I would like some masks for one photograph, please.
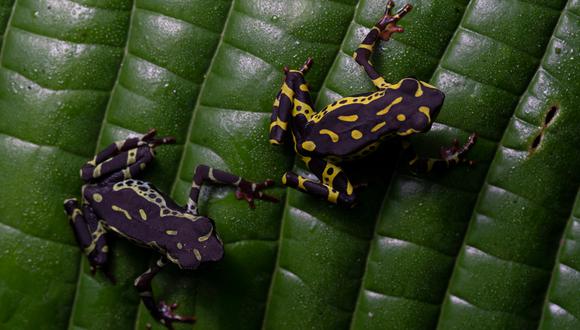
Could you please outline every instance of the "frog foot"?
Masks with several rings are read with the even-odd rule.
[[[269,179],[261,183],[244,182],[240,184],[235,194],[237,199],[241,200],[242,199],[246,200],[249,204],[250,208],[255,209],[254,199],[259,199],[275,203],[280,202],[276,197],[263,193],[261,190],[274,185],[274,180]]]
[[[395,24],[408,13],[414,7],[410,4],[406,4],[394,15],[392,15],[392,9],[395,5],[394,0],[388,0],[387,3],[385,13],[378,23],[377,25],[383,28],[381,29],[380,36],[381,40],[385,41],[389,40],[394,33],[401,33],[405,30],[400,26]]]
[[[460,145],[457,139],[453,139],[451,147],[443,147],[440,152],[441,158],[449,161],[452,160],[456,160],[459,162],[467,162],[470,166],[475,164],[475,161],[466,159],[466,153],[472,148],[476,141],[478,136],[477,133],[472,133],[469,137],[467,141],[462,145]]]
[[[313,61],[312,57],[308,57],[307,59],[300,69],[296,70],[299,72],[303,75],[305,75],[310,69],[313,63]],[[284,74],[287,75],[291,70],[287,67],[289,66],[285,66],[283,69]]]
[[[174,315],[174,311],[178,308],[178,304],[174,303],[169,305],[164,302],[165,301],[160,301],[158,305],[159,318],[159,322],[166,326],[169,329],[173,329],[172,323],[175,322],[187,323],[191,324],[195,323],[196,319],[194,316],[183,316],[175,314]]]
[[[142,140],[145,144],[146,142],[150,148],[154,148],[160,145],[168,144],[172,144],[175,143],[176,139],[175,138],[170,136],[159,138],[154,138],[157,133],[156,129],[152,128],[146,134],[141,137],[141,142]]]

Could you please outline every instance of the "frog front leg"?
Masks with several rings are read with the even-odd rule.
[[[106,230],[102,222],[100,222],[88,204],[84,204],[80,208],[77,199],[70,199],[65,201],[64,207],[69,219],[69,221],[78,244],[81,248],[83,252],[88,258],[93,275],[97,269],[103,269],[106,276],[114,282],[112,275],[109,271],[108,266],[108,247],[106,239]]]
[[[353,207],[356,198],[353,186],[344,172],[341,168],[328,161],[321,159],[302,156],[301,158],[312,172],[319,178],[321,182],[317,182],[298,175],[293,172],[286,172],[282,178],[282,181],[284,185],[327,199],[331,203],[343,205],[349,207]]]
[[[153,129],[140,138],[132,138],[113,143],[107,147],[81,168],[80,174],[82,179],[88,183],[103,182],[107,183],[114,182],[135,177],[138,173],[144,169],[147,163],[153,160],[155,147],[162,144],[169,144],[175,141],[172,137],[155,138],[156,131]]]
[[[267,180],[261,183],[253,183],[233,174],[204,165],[198,165],[195,170],[191,189],[187,207],[188,212],[194,215],[198,215],[198,201],[201,187],[206,179],[214,183],[230,185],[237,187],[236,196],[239,199],[245,199],[249,204],[251,208],[255,208],[254,199],[260,199],[272,202],[278,202],[278,199],[272,196],[263,193],[261,190],[271,186],[275,183],[271,180]]]
[[[394,15],[392,15],[392,8],[395,6],[394,1],[388,0],[385,13],[366,36],[353,54],[353,57],[357,63],[363,67],[375,86],[380,89],[388,88],[389,84],[385,80],[375,69],[370,60],[373,51],[379,38],[386,41],[389,40],[393,33],[399,33],[403,32],[403,28],[395,24],[413,8],[410,4],[407,4]]]
[[[311,118],[314,113],[313,106],[308,85],[304,76],[311,67],[313,62],[309,57],[300,70],[289,70],[286,66],[284,69],[285,78],[281,88],[274,102],[270,124],[270,128],[269,132],[270,138],[270,143],[278,145],[282,143],[290,127],[294,139],[300,140],[302,133],[302,129]]]
[[[138,291],[144,305],[150,312],[153,317],[161,323],[168,327],[169,329],[173,329],[172,322],[195,323],[195,317],[191,316],[182,316],[173,313],[177,307],[177,304],[168,305],[162,301],[158,304],[156,302],[154,298],[151,283],[156,274],[169,262],[165,257],[161,257],[157,262],[141,275],[135,279],[134,284]]]
[[[417,173],[425,173],[433,171],[438,171],[452,168],[462,163],[473,165],[475,162],[466,158],[466,154],[474,145],[477,139],[477,134],[473,133],[469,137],[466,143],[462,145],[459,145],[458,141],[454,140],[451,147],[443,147],[440,152],[441,158],[431,158],[419,157],[416,153],[410,142],[403,140],[401,141],[403,150],[402,155],[402,159],[410,166],[411,170]]]

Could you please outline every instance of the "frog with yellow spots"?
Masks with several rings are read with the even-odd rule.
[[[442,149],[440,159],[418,157],[405,137],[418,133],[429,131],[444,102],[444,93],[428,83],[411,78],[406,78],[394,84],[387,83],[382,76],[378,74],[369,60],[379,38],[385,41],[389,40],[392,34],[403,32],[403,28],[395,24],[413,8],[409,3],[392,16],[393,0],[388,0],[384,15],[366,36],[353,55],[354,60],[362,66],[378,90],[373,92],[346,97],[338,100],[315,114],[308,87],[304,76],[312,64],[312,59],[308,59],[301,69],[297,70],[284,69],[285,79],[274,103],[270,128],[270,143],[278,145],[283,143],[285,137],[291,133],[295,151],[308,167],[320,180],[320,183],[289,172],[285,173],[282,179],[283,184],[327,199],[329,202],[350,206],[354,205],[355,199],[354,187],[342,169],[337,165],[341,162],[362,158],[374,152],[385,139],[397,138],[401,141],[404,158],[415,172],[426,172],[436,169],[449,168],[463,162],[472,163],[466,159],[465,155],[475,142],[476,134],[472,134],[462,147],[455,141],[452,147]]]

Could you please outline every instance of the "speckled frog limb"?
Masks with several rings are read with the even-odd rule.
[[[258,184],[247,181],[238,176],[203,165],[196,167],[187,207],[181,207],[151,184],[134,178],[154,159],[156,146],[175,142],[171,137],[155,138],[155,129],[140,138],[132,138],[111,144],[82,167],[80,174],[86,184],[82,188],[82,204],[75,199],[66,200],[64,206],[79,245],[88,258],[93,274],[98,268],[108,272],[108,256],[107,233],[112,232],[141,246],[153,249],[161,254],[161,258],[144,273],[135,280],[135,285],[144,304],[155,318],[171,329],[173,322],[193,323],[195,318],[173,314],[177,304],[168,305],[163,302],[157,303],[153,297],[151,282],[154,277],[164,266],[170,262],[183,269],[196,269],[205,262],[214,262],[222,259],[224,253],[223,244],[216,232],[214,221],[207,217],[198,214],[198,199],[201,187],[205,181],[237,187],[236,197],[244,199],[254,208],[254,199],[260,199],[276,202],[277,198],[264,194],[261,190],[272,185],[274,181],[268,180]]]
[[[315,114],[307,83],[304,76],[313,63],[310,57],[299,70],[284,69],[285,79],[274,103],[270,127],[270,144],[282,144],[287,134],[291,136],[295,151],[320,181],[314,181],[291,172],[285,173],[282,178],[283,184],[326,199],[330,202],[352,207],[356,200],[354,188],[342,168],[337,165],[341,162],[363,158],[374,152],[385,139],[400,139],[404,158],[415,172],[426,172],[436,169],[450,168],[460,163],[469,162],[465,157],[476,140],[476,135],[472,134],[467,142],[461,146],[455,141],[452,147],[442,149],[440,159],[418,157],[406,138],[411,135],[429,131],[444,102],[444,93],[428,83],[412,78],[405,78],[394,84],[387,83],[375,69],[369,59],[379,39],[389,40],[392,34],[403,32],[403,28],[395,24],[412,9],[412,5],[405,5],[396,14],[392,15],[393,1],[387,1],[385,13],[363,40],[353,55],[354,60],[361,65],[376,87],[378,91],[342,98],[327,106]]]

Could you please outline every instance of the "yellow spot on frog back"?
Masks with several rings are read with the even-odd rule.
[[[305,84],[301,84],[299,87],[300,90],[306,92],[310,91],[309,90],[308,86]]]
[[[315,143],[311,141],[306,141],[302,143],[302,148],[308,151],[313,151],[316,147]]]
[[[352,132],[351,130],[351,137],[356,140],[361,139],[363,135],[361,131],[357,130],[353,130]]]
[[[202,257],[200,251],[197,249],[193,249],[193,254],[194,252],[195,258],[199,261],[201,261]]]
[[[371,130],[372,133],[376,132],[384,126],[386,125],[386,122],[382,122],[374,126]]]
[[[376,113],[376,115],[384,115],[388,113],[393,106],[402,102],[403,98],[404,97],[399,97],[395,99],[388,105],[388,106]]]
[[[321,134],[325,134],[329,136],[331,138],[332,142],[338,142],[339,138],[339,136],[334,132],[330,130],[326,129],[323,129],[318,132]]]
[[[354,122],[358,120],[358,115],[355,114],[355,115],[342,116],[338,116],[338,119],[341,121],[350,122]]]
[[[168,235],[172,236],[176,236],[178,234],[177,230],[167,230],[164,232]]]
[[[139,209],[139,213],[141,217],[142,220],[146,221],[147,220],[147,216],[146,212],[142,209]]]
[[[102,195],[98,193],[94,193],[92,196],[93,200],[96,202],[100,203],[103,199]]]
[[[429,108],[425,106],[420,106],[418,110],[426,116],[429,122],[431,122],[430,114],[430,110]]]
[[[179,242],[175,245],[177,245],[177,248],[181,250],[182,248],[183,250],[183,244],[180,242]]]
[[[402,121],[401,122],[406,120],[406,116],[403,114],[398,114],[396,117],[398,121]]]

